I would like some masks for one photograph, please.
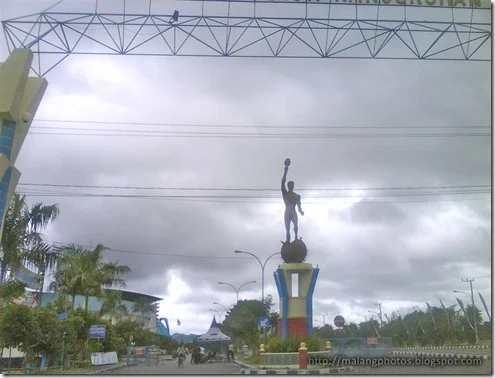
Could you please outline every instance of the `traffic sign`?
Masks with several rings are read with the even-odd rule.
[[[339,327],[340,328],[344,326],[345,324],[345,320],[342,315],[338,315],[334,318],[334,322],[335,326]]]
[[[90,327],[89,334],[89,338],[97,339],[101,339],[105,338],[106,330],[106,326],[104,325],[94,325]]]
[[[269,327],[270,325],[270,319],[268,317],[264,316],[258,319],[258,326],[260,329],[264,329]]]

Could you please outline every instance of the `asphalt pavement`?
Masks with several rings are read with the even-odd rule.
[[[449,375],[491,375],[493,374],[491,361],[483,361],[482,365],[474,366],[440,366],[436,367],[426,366],[383,366],[379,367],[363,366],[354,366],[352,372],[345,374],[368,375]]]

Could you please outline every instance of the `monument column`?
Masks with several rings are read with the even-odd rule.
[[[0,64],[0,241],[6,212],[20,177],[20,173],[14,166],[17,157],[48,84],[44,78],[36,77],[28,77],[33,57],[32,51],[28,49],[14,49],[5,62]]]
[[[301,215],[305,215],[301,208],[301,197],[293,191],[294,183],[289,181],[288,190],[285,189],[285,181],[291,159],[286,159],[284,173],[282,180],[282,193],[286,207],[285,220],[287,241],[282,242],[281,255],[284,263],[279,265],[278,269],[274,272],[274,276],[280,300],[279,307],[280,314],[278,320],[278,338],[285,339],[292,337],[302,338],[312,335],[313,327],[313,295],[320,268],[315,268],[309,263],[304,263],[307,255],[307,248],[301,237],[297,239],[298,221],[296,211],[296,205]],[[295,240],[290,242],[290,222],[294,225]]]

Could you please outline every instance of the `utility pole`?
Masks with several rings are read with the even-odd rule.
[[[379,307],[379,312],[380,326],[383,327],[382,312],[382,304],[377,302],[375,303],[374,304],[374,305]]]
[[[477,319],[476,315],[474,299],[473,288],[472,282],[474,281],[474,278],[464,278],[460,280],[463,282],[469,282],[470,286],[471,297],[472,305],[473,317],[475,336],[475,342],[477,346],[479,343],[479,339],[477,325]]]

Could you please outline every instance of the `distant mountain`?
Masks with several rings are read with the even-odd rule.
[[[201,335],[190,334],[188,335],[179,333],[175,333],[170,337],[175,340],[179,342],[188,343],[192,342],[195,339]]]

